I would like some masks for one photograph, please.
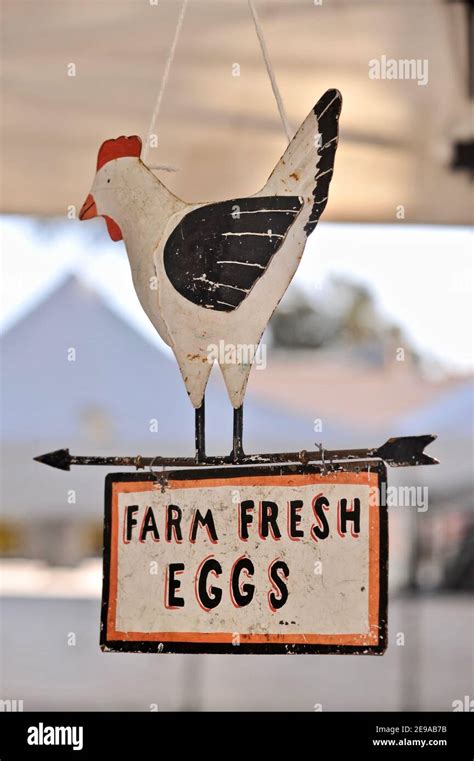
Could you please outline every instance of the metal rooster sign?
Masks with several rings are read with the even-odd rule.
[[[105,141],[98,152],[96,177],[80,213],[81,221],[102,215],[113,241],[124,240],[138,297],[153,326],[175,354],[190,399],[196,410],[196,457],[92,457],[72,455],[64,448],[34,459],[67,471],[73,465],[150,466],[150,474],[111,473],[106,480],[101,645],[103,650],[156,652],[383,653],[387,645],[388,521],[385,499],[386,463],[394,467],[437,463],[422,451],[436,436],[394,437],[378,448],[267,453],[245,455],[242,444],[243,402],[252,362],[248,352],[217,357],[234,411],[233,447],[230,456],[208,457],[205,452],[204,395],[215,357],[209,350],[216,346],[258,346],[268,322],[298,268],[308,235],[313,231],[327,203],[338,139],[338,123],[342,100],[337,89],[326,91],[302,124],[262,190],[251,196],[214,203],[188,204],[173,195],[141,160],[142,141],[136,135]],[[179,469],[154,473],[153,465]]]
[[[338,141],[338,126],[342,97],[338,90],[328,90],[310,112],[261,190],[251,196],[214,203],[189,204],[174,196],[140,159],[142,144],[138,136],[122,137],[104,142],[98,153],[96,177],[79,216],[81,220],[104,216],[112,241],[124,240],[130,264],[133,281],[141,305],[161,337],[173,349],[191,402],[196,409],[197,450],[204,455],[204,398],[206,386],[213,364],[209,351],[210,346],[223,345],[257,347],[270,318],[292,279],[300,262],[308,235],[314,230],[326,205]],[[234,412],[234,460],[242,456],[242,406],[252,363],[236,354],[231,362],[223,360],[219,362]]]

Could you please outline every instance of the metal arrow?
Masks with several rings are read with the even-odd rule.
[[[321,447],[314,451],[303,450],[296,452],[241,455],[237,460],[231,456],[177,457],[112,456],[106,457],[70,455],[69,449],[61,449],[35,457],[35,461],[63,470],[70,470],[72,465],[103,466],[125,466],[140,469],[146,467],[189,467],[198,466],[249,465],[291,463],[307,464],[311,462],[320,462],[326,465],[339,461],[375,459],[384,461],[392,467],[412,466],[438,464],[438,460],[424,453],[424,448],[436,439],[437,435],[422,435],[389,438],[381,447],[368,449],[355,449],[327,450]]]

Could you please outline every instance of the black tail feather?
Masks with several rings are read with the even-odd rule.
[[[325,207],[328,199],[329,187],[332,177],[335,157],[338,141],[338,126],[342,103],[342,95],[337,89],[330,89],[322,96],[313,109],[318,123],[319,141],[320,145],[317,152],[320,158],[317,167],[315,178],[315,186],[313,192],[314,200],[310,217],[305,227],[305,231],[308,235],[314,230]]]

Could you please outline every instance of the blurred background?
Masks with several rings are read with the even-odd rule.
[[[112,243],[101,219],[81,225],[76,218],[93,178],[98,147],[104,139],[130,133],[146,137],[182,4],[176,0],[93,0],[89,3],[3,0],[2,178],[1,393],[2,476],[0,534],[2,700],[23,700],[25,710],[201,709],[322,710],[451,710],[453,702],[472,694],[474,569],[472,255],[473,95],[471,3],[439,0],[258,0],[257,9],[291,127],[294,131],[326,88],[340,88],[344,99],[338,152],[328,206],[306,249],[300,269],[265,334],[266,364],[252,371],[246,405],[244,443],[247,452],[297,448],[377,446],[393,435],[437,433],[439,437],[428,451],[442,462],[436,467],[389,469],[389,485],[426,488],[423,504],[390,507],[390,563],[389,650],[381,659],[352,656],[202,656],[103,654],[98,650],[104,469],[76,468],[65,474],[33,462],[33,456],[65,446],[77,454],[192,455],[194,416],[173,358],[149,325],[134,293],[123,243]],[[150,161],[169,188],[187,201],[220,200],[249,194],[261,187],[287,145],[246,0],[189,0],[155,129],[159,146],[150,150]],[[231,412],[220,377],[214,371],[207,396],[209,452],[224,453],[231,447]],[[428,62],[428,79],[371,79],[370,61],[384,57]]]

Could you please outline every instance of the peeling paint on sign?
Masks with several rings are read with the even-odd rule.
[[[380,504],[380,486],[386,480],[384,464],[371,462],[345,465],[343,470],[324,472],[314,466],[243,467],[174,471],[158,484],[152,474],[116,474],[107,476],[101,645],[103,650],[150,652],[301,653],[383,653],[386,647],[387,565],[387,508]]]

